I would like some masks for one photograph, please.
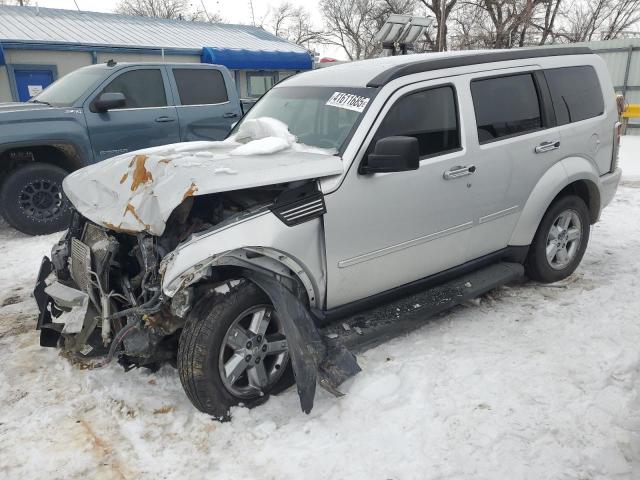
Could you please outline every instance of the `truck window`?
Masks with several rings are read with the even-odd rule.
[[[31,102],[37,101],[49,103],[54,106],[63,107],[71,106],[83,96],[86,94],[88,89],[99,82],[104,76],[104,70],[100,68],[86,67],[81,69],[71,72],[52,84],[41,93],[32,99]]]
[[[192,69],[174,68],[173,72],[176,82],[181,105],[202,105],[223,103],[228,101],[227,88],[222,74],[219,70],[211,69]]]
[[[545,75],[550,89],[558,126],[598,116],[604,113],[604,102],[600,85],[595,70],[592,66],[578,66],[545,70]]]
[[[460,148],[460,135],[454,88],[450,86],[445,86],[412,93],[401,98],[392,106],[379,128],[373,143],[378,139],[391,136],[412,136],[419,140],[420,157],[430,156],[452,151]]]
[[[472,81],[471,86],[479,142],[483,144],[504,137],[524,134],[542,128],[541,111],[536,87],[532,75],[527,73]]]
[[[120,75],[104,88],[101,93],[122,93],[126,99],[126,105],[122,108],[139,108],[162,107],[167,106],[165,89],[161,71],[158,69],[141,69],[126,72]]]

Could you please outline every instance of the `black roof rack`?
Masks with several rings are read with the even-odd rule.
[[[368,82],[367,87],[380,87],[395,79],[412,74],[463,66],[522,59],[544,57],[571,55],[593,54],[589,47],[554,47],[552,48],[538,48],[503,50],[494,52],[480,53],[422,60],[395,66],[384,71]]]

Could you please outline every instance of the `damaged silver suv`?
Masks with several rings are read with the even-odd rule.
[[[355,62],[301,74],[284,81],[267,93],[224,141],[175,144],[123,155],[79,170],[66,178],[63,189],[76,210],[70,228],[42,265],[35,292],[40,309],[41,345],[62,348],[69,357],[95,368],[117,358],[125,367],[142,366],[155,368],[165,361],[177,365],[184,389],[196,408],[223,419],[234,404],[251,406],[295,382],[304,412],[312,410],[316,383],[339,396],[339,384],[360,369],[353,352],[419,325],[423,319],[525,274],[540,282],[555,282],[574,272],[587,247],[590,229],[614,195],[621,175],[617,162],[619,131],[614,93],[604,63],[585,48],[542,49],[414,55]]]

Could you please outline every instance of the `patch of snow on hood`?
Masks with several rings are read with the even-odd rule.
[[[321,149],[299,144],[283,122],[265,117],[245,121],[234,135],[223,141],[203,141],[179,143],[146,149],[118,156],[84,168],[67,176],[63,183],[65,193],[71,202],[82,215],[100,225],[115,230],[133,233],[145,231],[155,235],[162,235],[169,215],[187,197],[329,176],[343,173],[342,161],[333,149]]]

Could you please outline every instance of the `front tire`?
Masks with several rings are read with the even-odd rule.
[[[573,195],[568,195],[555,200],[545,214],[539,226],[530,249],[525,265],[526,273],[531,279],[545,283],[556,282],[568,277],[574,272],[582,259],[588,243],[590,231],[590,217],[588,209],[585,203],[580,197]]]
[[[265,401],[270,393],[276,393],[293,383],[288,353],[288,347],[282,326],[266,294],[252,283],[245,281],[223,296],[214,292],[201,299],[194,307],[188,318],[180,338],[178,353],[178,369],[182,385],[193,405],[201,411],[223,420],[228,419],[230,407],[241,403],[251,408]]]
[[[28,235],[41,235],[53,233],[67,228],[71,217],[70,205],[63,192],[62,182],[67,172],[61,168],[53,165],[42,163],[32,163],[20,167],[10,173],[4,181],[0,190],[0,200],[3,215],[9,224],[16,229]]]

